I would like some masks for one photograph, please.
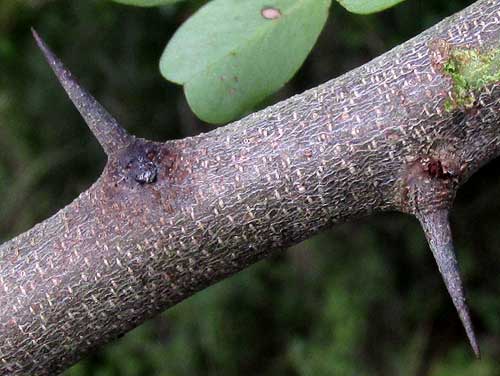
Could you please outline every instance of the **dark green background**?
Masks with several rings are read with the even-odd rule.
[[[500,197],[500,164],[497,160],[478,173],[460,190],[452,217],[456,243],[473,317],[483,352],[483,360],[474,360],[462,328],[416,220],[397,213],[382,214],[337,227],[262,262],[194,296],[99,351],[68,371],[67,375],[416,375],[500,375]],[[56,81],[33,42],[29,29],[33,25],[84,84],[133,134],[158,140],[184,137],[213,129],[192,116],[180,88],[163,80],[158,71],[158,58],[174,31],[203,1],[188,1],[172,7],[146,9],[129,7],[105,1],[44,1],[0,0],[0,241],[7,240],[65,206],[97,178],[106,160],[102,152]],[[424,30],[446,16],[468,5],[471,1],[436,1],[409,0],[393,9],[374,16],[352,16],[334,3],[327,25],[310,57],[295,78],[268,103],[274,102],[317,85],[367,61]]]

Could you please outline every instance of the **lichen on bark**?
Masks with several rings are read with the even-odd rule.
[[[452,78],[453,86],[451,97],[447,99],[444,105],[446,111],[450,112],[457,109],[467,109],[471,108],[475,105],[478,91],[489,85],[496,83],[500,81],[500,48],[494,48],[483,51],[477,48],[467,48],[455,47],[450,49],[448,57],[443,66],[443,73]]]

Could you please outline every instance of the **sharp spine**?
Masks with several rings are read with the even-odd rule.
[[[480,349],[474,332],[460,276],[458,264],[454,250],[451,231],[448,216],[448,210],[444,209],[434,211],[416,214],[422,226],[434,257],[437,263],[440,272],[464,327],[471,346],[477,358],[480,358]]]
[[[128,134],[99,102],[83,88],[81,87],[71,73],[58,58],[49,48],[34,29],[31,30],[38,46],[44,55],[48,63],[52,69],[69,97],[101,145],[108,156],[127,146],[133,141],[133,137]]]

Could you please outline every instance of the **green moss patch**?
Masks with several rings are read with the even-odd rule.
[[[448,59],[443,66],[444,73],[453,79],[453,86],[452,97],[445,102],[445,110],[449,112],[460,108],[465,109],[473,107],[476,99],[475,93],[486,86],[500,81],[500,49],[493,49],[485,51],[481,51],[477,49],[455,48],[450,50]]]

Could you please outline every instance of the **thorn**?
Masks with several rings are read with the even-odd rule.
[[[438,265],[439,270],[461,320],[473,351],[478,359],[480,358],[480,350],[473,328],[459,272],[458,262],[455,256],[448,216],[448,210],[443,209],[432,212],[419,213],[417,216],[422,226],[434,257]]]
[[[80,86],[69,70],[67,70],[63,64],[53,53],[41,38],[36,31],[32,28],[32,32],[37,44],[69,97],[101,145],[108,156],[129,145],[133,139],[103,107],[98,103],[96,99]]]

